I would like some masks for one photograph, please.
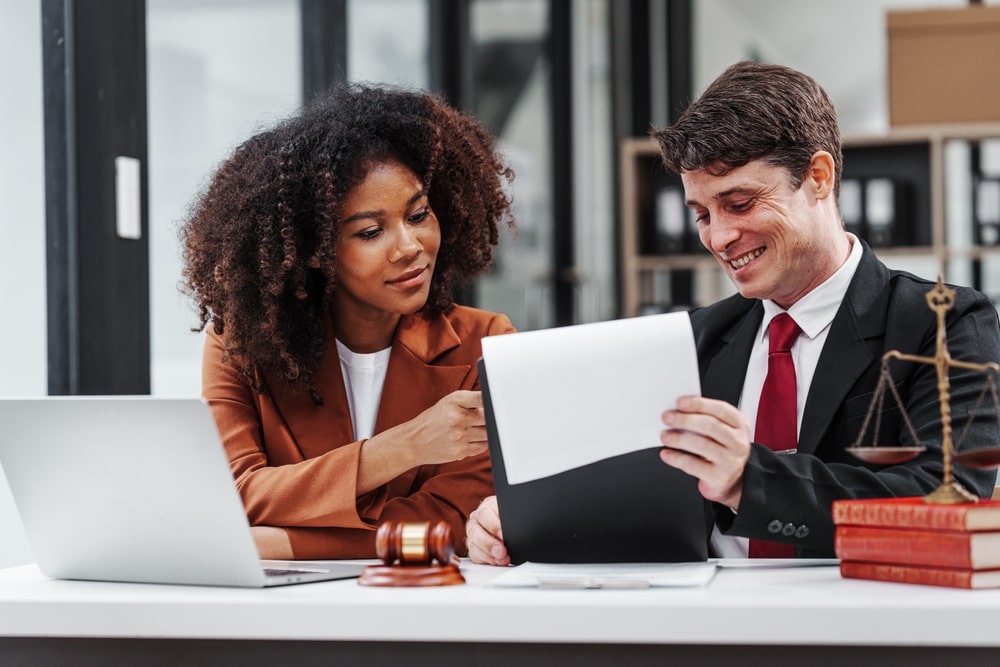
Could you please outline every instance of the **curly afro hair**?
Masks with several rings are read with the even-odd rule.
[[[333,269],[340,226],[337,211],[346,194],[362,181],[372,167],[387,160],[398,160],[421,178],[441,228],[441,243],[425,312],[445,312],[452,306],[457,288],[490,268],[500,224],[514,225],[508,186],[514,175],[496,149],[496,139],[475,119],[458,111],[435,95],[392,87],[344,83],[334,87],[287,120],[246,140],[221,164],[180,230],[184,259],[183,288],[198,306],[201,332],[211,322],[216,333],[225,335],[226,359],[256,386],[255,373],[274,374],[307,388],[325,352],[323,314],[332,301],[337,278]]]

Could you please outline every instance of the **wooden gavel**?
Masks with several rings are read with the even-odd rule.
[[[398,561],[401,566],[424,566],[432,564],[434,560],[443,565],[451,564],[456,553],[450,526],[445,521],[429,522],[415,522],[387,521],[379,526],[375,537],[376,555],[386,565],[391,565]]]

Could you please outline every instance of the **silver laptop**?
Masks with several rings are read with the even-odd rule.
[[[260,561],[212,414],[201,398],[166,398],[143,396],[87,397],[0,398],[0,459],[38,567],[48,577],[67,579],[258,587],[357,577],[365,566],[359,563],[316,561],[307,566],[283,561],[284,567],[267,567],[268,561]]]

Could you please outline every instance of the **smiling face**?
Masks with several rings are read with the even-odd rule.
[[[833,162],[828,153],[819,152],[814,157],[800,187],[794,188],[785,169],[756,160],[720,176],[710,174],[702,169],[681,174],[688,205],[696,214],[701,241],[717,258],[740,293],[746,298],[769,299],[786,309],[827,279],[844,263],[850,251],[850,243],[842,227],[833,197]]]
[[[400,316],[418,311],[427,301],[441,237],[439,222],[430,207],[424,185],[412,171],[397,161],[386,161],[373,166],[362,181],[348,193],[338,212],[341,223],[335,263],[336,279],[333,312],[338,337],[356,352],[372,352],[387,346]]]

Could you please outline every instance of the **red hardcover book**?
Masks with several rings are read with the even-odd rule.
[[[982,532],[939,531],[863,526],[839,525],[835,530],[835,551],[837,556],[843,560],[920,565],[978,570],[1000,568],[1000,531]]]
[[[936,530],[971,531],[1000,530],[1000,501],[986,500],[952,505],[927,503],[920,497],[838,500],[832,503],[833,522],[838,525],[859,525]]]
[[[862,579],[970,589],[993,588],[1000,588],[1000,569],[988,570],[973,570],[958,568],[948,568],[853,561],[842,561],[840,565],[841,575],[846,578]]]

